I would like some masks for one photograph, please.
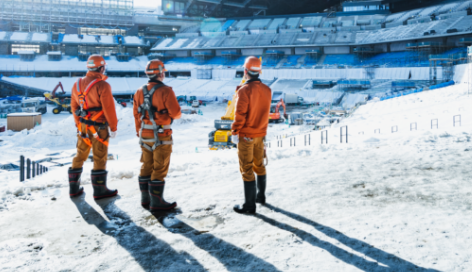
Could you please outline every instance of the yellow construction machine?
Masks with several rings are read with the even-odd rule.
[[[214,124],[216,130],[211,132],[209,135],[209,146],[210,150],[226,149],[235,148],[236,144],[232,143],[231,138],[231,126],[234,120],[235,112],[235,106],[232,101],[228,101],[228,105],[227,106],[225,115],[221,117],[221,120],[215,120]],[[233,102],[235,99],[235,95],[233,95]]]
[[[71,110],[70,99],[59,99],[61,98],[56,96],[56,92],[60,87],[62,91],[62,94],[65,94],[65,92],[61,82],[59,82],[51,93],[44,93],[44,95],[46,99],[46,101],[51,101],[58,105],[56,106],[58,107],[54,108],[52,112],[55,114],[59,114],[62,111],[66,111],[72,114]]]
[[[228,149],[237,147],[237,145],[231,141],[231,127],[235,117],[235,106],[234,102],[235,100],[236,94],[234,94],[232,100],[233,101],[228,101],[228,104],[226,108],[226,112],[224,116],[222,116],[220,120],[215,120],[214,124],[216,130],[211,132],[209,135],[209,146],[210,150]],[[241,85],[245,83],[245,79],[243,78],[240,84]]]
[[[228,102],[225,115],[221,117],[221,120],[215,120],[214,124],[216,130],[211,132],[209,135],[209,146],[210,150],[226,149],[235,148],[238,146],[231,141],[231,127],[233,122],[235,118],[235,100],[236,94],[234,94],[232,100]],[[243,77],[240,83],[240,86],[244,84],[246,81],[245,77]],[[260,57],[261,63],[262,61],[262,57]]]

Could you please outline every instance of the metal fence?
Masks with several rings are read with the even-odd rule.
[[[46,167],[34,161],[31,161],[28,157],[26,160],[26,179],[30,179],[43,174],[44,173],[48,172],[48,167]],[[26,181],[25,180],[25,158],[22,154],[20,157],[20,182]]]
[[[277,144],[272,143],[276,141],[268,141],[266,145],[268,148],[272,148],[276,147],[280,148],[284,147],[284,143],[285,139],[287,142],[285,146],[294,147],[299,143],[298,147],[299,146],[311,146],[313,141],[312,140],[313,137],[317,137],[314,131],[309,133],[303,133],[296,135],[287,137],[287,135],[276,136],[276,140]],[[349,133],[348,126],[347,125],[339,127],[339,138],[341,144],[348,143]],[[321,145],[328,144],[328,129],[318,131]],[[452,127],[458,127],[462,126],[462,120],[461,115],[454,115],[453,118]],[[430,119],[430,129],[439,129],[439,122],[437,118],[433,119]],[[418,123],[413,121],[410,125],[410,131],[418,131]],[[396,133],[401,131],[398,125],[390,126],[391,130],[391,133]],[[374,129],[374,134],[380,134],[380,128],[376,128],[378,129]],[[356,134],[361,135],[365,135],[364,131],[360,131]],[[337,137],[336,133],[331,137]],[[299,145],[301,141],[302,145]]]

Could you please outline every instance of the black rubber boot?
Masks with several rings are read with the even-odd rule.
[[[79,196],[84,192],[83,187],[80,186],[80,180],[83,168],[75,169],[69,168],[68,173],[69,178],[70,196],[71,198]]]
[[[177,202],[169,203],[164,200],[164,194],[165,182],[157,180],[156,180],[148,182],[149,188],[150,200],[150,211],[153,212],[163,212],[168,211],[173,209],[177,206]]]
[[[245,203],[241,206],[239,205],[235,205],[233,209],[234,209],[235,212],[243,214],[243,213],[254,214],[256,211],[256,183],[257,182],[253,181],[248,182],[244,181],[244,183]]]
[[[256,180],[257,186],[258,192],[257,190],[256,202],[264,205],[266,202],[265,192],[266,188],[266,175],[262,175],[264,176],[257,176]]]
[[[113,190],[109,190],[107,187],[107,171],[105,170],[92,170],[91,175],[91,180],[94,191],[94,192],[93,196],[95,200],[116,196],[118,193],[117,189]]]
[[[139,185],[141,193],[141,203],[142,207],[148,210],[149,210],[150,202],[151,201],[150,198],[148,182],[150,182],[151,176],[143,177],[139,176]]]

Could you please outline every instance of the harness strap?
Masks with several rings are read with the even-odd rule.
[[[153,125],[149,125],[145,124],[141,127],[144,129],[148,129],[153,130],[154,128],[154,126]],[[163,125],[159,127],[162,128],[164,130],[171,129],[171,125]]]
[[[98,122],[90,120],[85,119],[81,117],[79,121],[84,124],[91,126],[105,126],[109,124],[106,122]]]
[[[171,145],[173,144],[173,140],[169,141],[160,141],[161,145]],[[146,143],[151,143],[155,142],[154,139],[143,139],[143,142]]]
[[[87,136],[88,129],[93,134],[94,138],[106,146],[108,146],[107,138],[105,139],[101,139],[96,131],[95,126],[102,127],[108,125],[107,122],[96,122],[97,119],[104,114],[102,107],[88,108],[87,102],[86,98],[89,92],[94,85],[103,80],[99,79],[96,79],[90,82],[83,92],[81,89],[80,84],[82,79],[80,78],[76,82],[76,87],[78,94],[80,109],[75,112],[76,116],[80,116],[80,123],[85,124],[85,131],[82,131],[82,126],[78,126],[79,134],[82,139],[87,145],[92,146],[92,142]],[[93,111],[99,111],[94,115],[90,114]]]
[[[95,79],[89,83],[90,84],[86,87],[84,92],[81,91],[80,86],[81,79],[80,77],[77,81],[77,90],[79,94],[79,102],[82,110],[87,110],[88,107],[86,101],[85,97],[89,94],[88,93],[93,86],[97,83],[103,80],[99,79]],[[85,108],[84,106],[85,104]]]
[[[147,149],[152,152],[160,145],[172,145],[174,141],[160,141],[158,135],[159,133],[163,133],[165,129],[171,129],[171,125],[157,125],[154,119],[154,113],[164,114],[168,114],[167,109],[159,111],[156,107],[152,106],[152,100],[153,96],[157,89],[158,89],[166,85],[164,84],[157,84],[149,91],[146,84],[142,86],[143,98],[143,104],[139,105],[139,109],[138,110],[141,115],[141,127],[139,133],[139,144],[143,147]],[[144,139],[142,136],[142,131],[145,129],[153,130],[154,134],[154,139]],[[151,125],[145,124],[144,119],[147,112]],[[153,143],[155,144],[151,147],[144,143]]]

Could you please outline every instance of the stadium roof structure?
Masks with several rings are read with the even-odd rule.
[[[307,13],[322,12],[329,7],[338,5],[342,2],[339,0],[298,0],[294,1],[282,0],[178,0],[172,1],[163,1],[164,6],[163,9],[165,14],[175,14],[171,11],[165,9],[165,2],[173,2],[186,3],[183,12],[185,16],[214,17],[223,18],[234,17],[239,17],[252,16],[261,14],[272,15],[282,15]]]

